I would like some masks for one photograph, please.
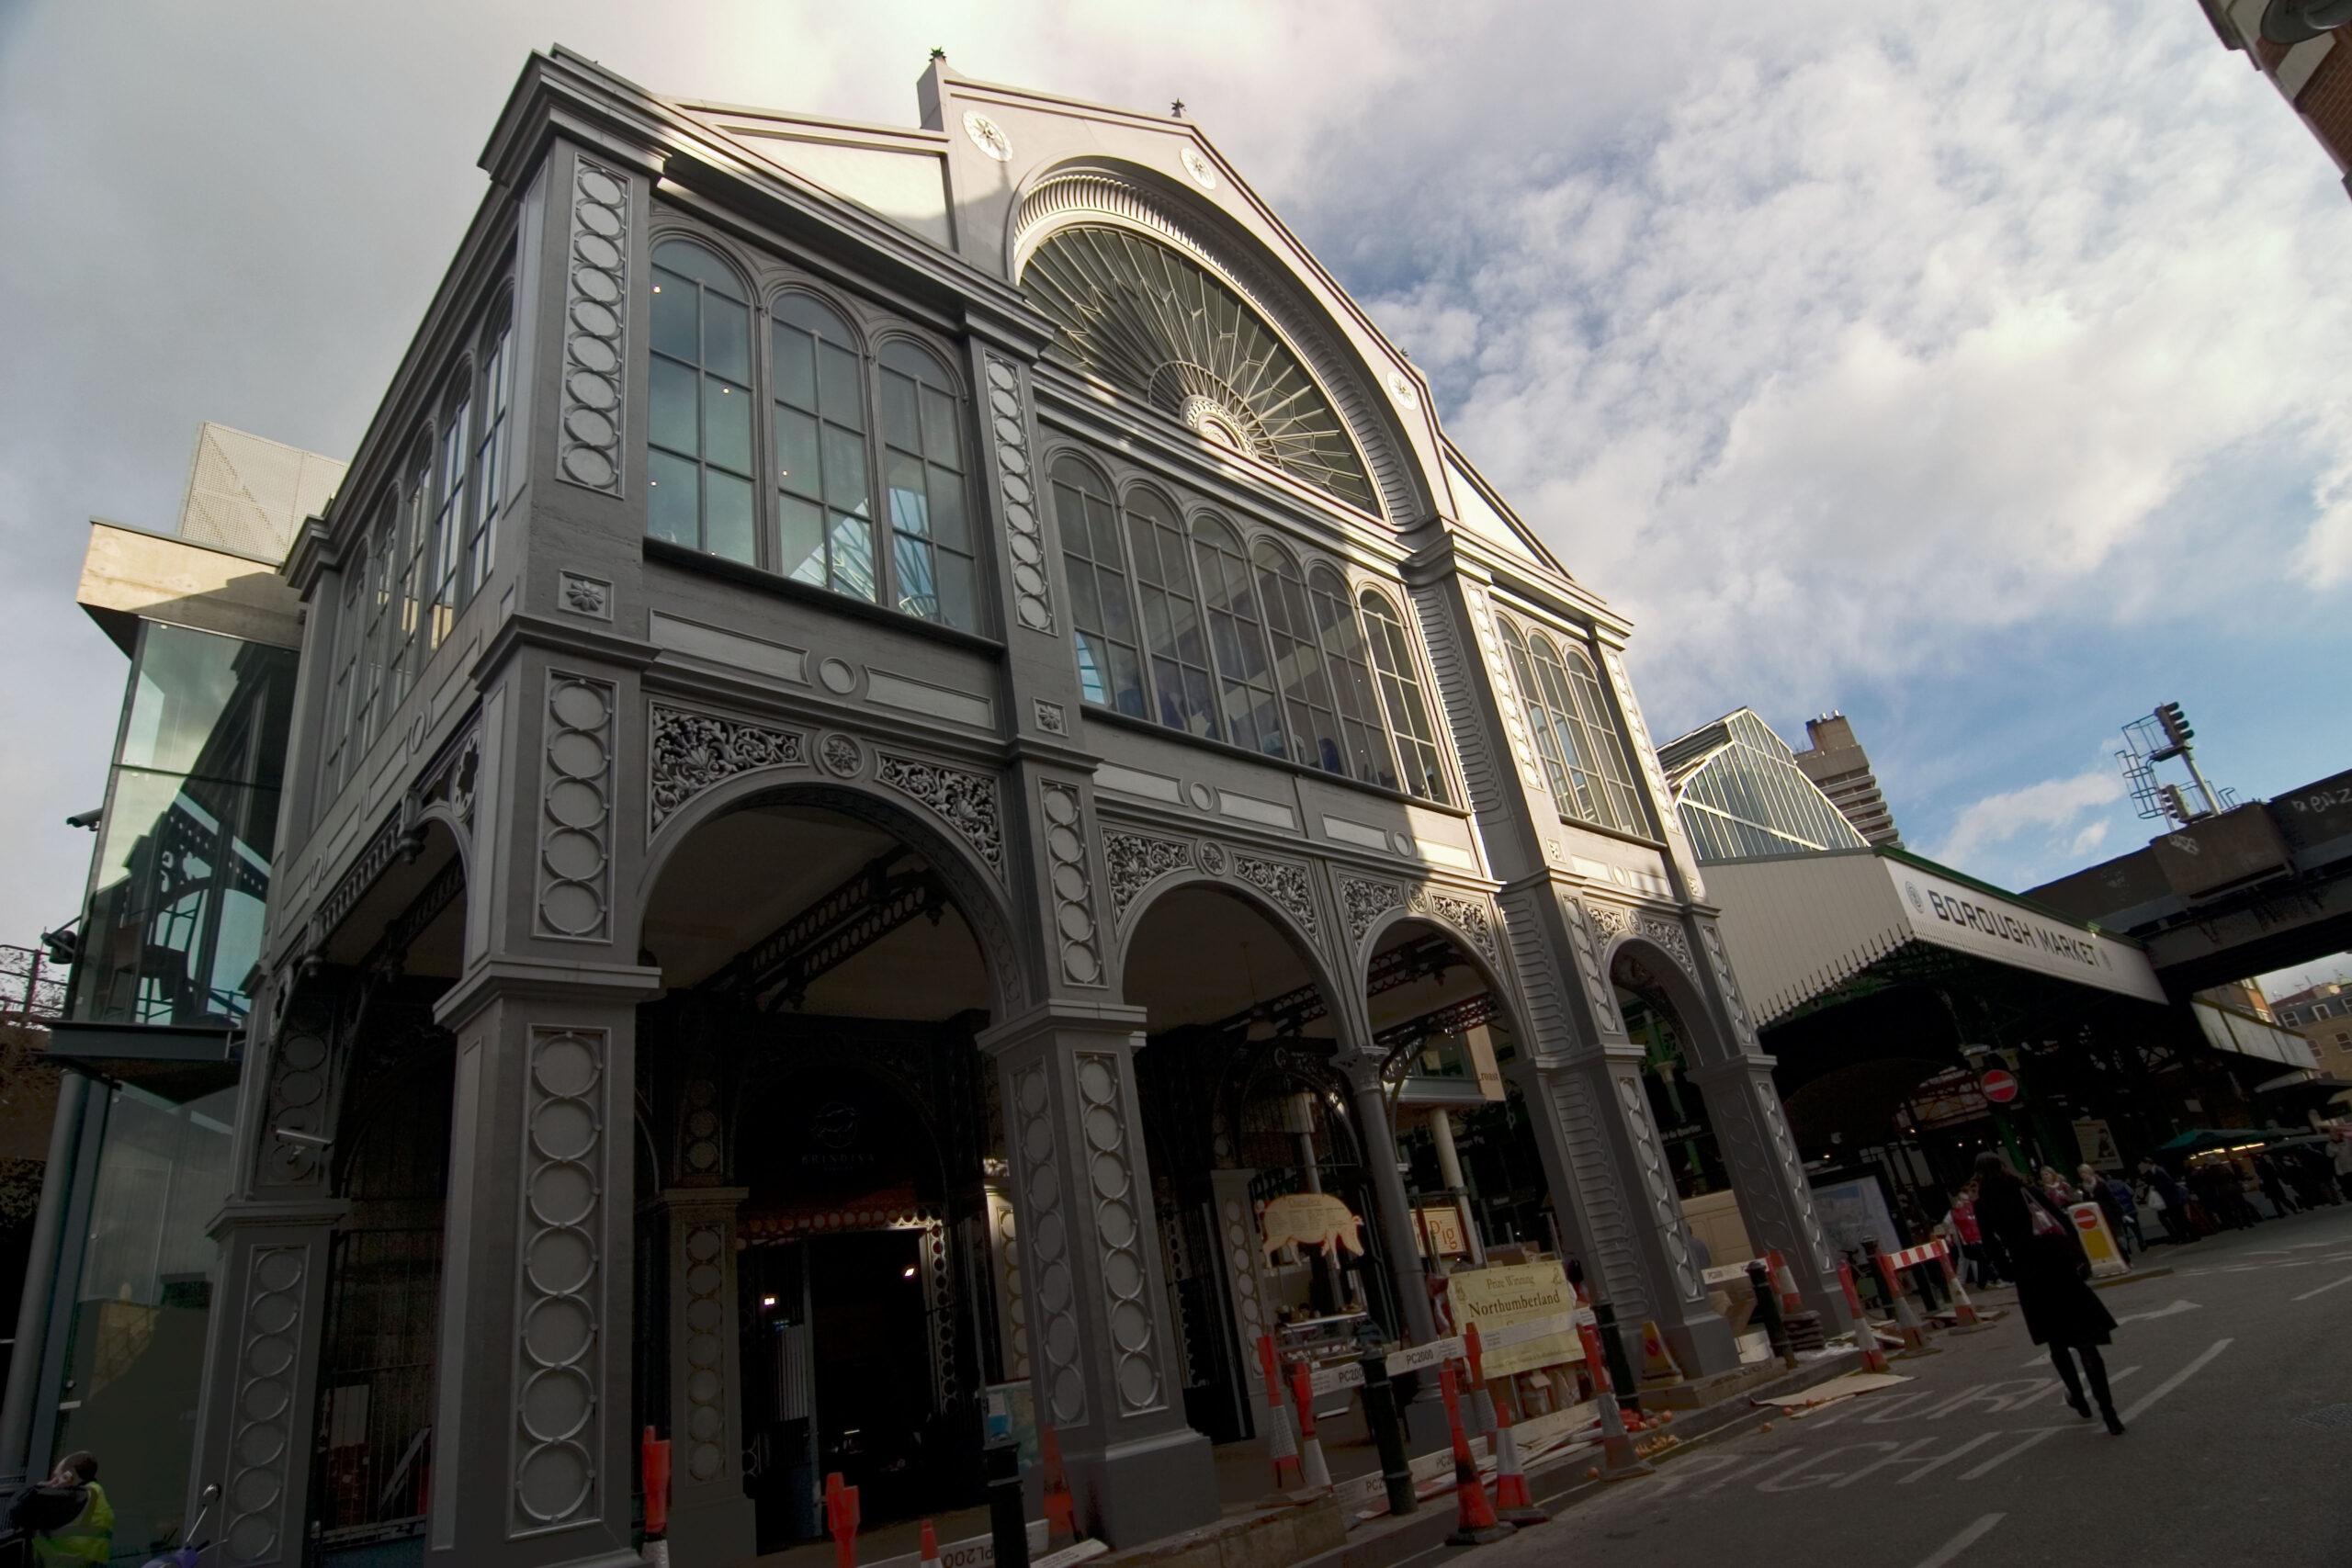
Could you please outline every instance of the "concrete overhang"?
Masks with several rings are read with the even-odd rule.
[[[299,649],[301,641],[301,603],[299,593],[279,575],[277,562],[94,518],[76,601],[127,655],[133,650],[138,621],[152,620],[281,648]]]

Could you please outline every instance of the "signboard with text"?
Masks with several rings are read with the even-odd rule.
[[[1475,1322],[1483,1336],[1513,1325],[1573,1314],[1577,1303],[1559,1259],[1454,1272],[1446,1281],[1449,1303],[1457,1334]],[[1489,1378],[1582,1359],[1574,1331],[1564,1331],[1487,1349],[1482,1354],[1483,1369]]]
[[[1889,858],[1881,863],[1905,908],[1913,934],[1919,940],[2017,967],[2162,1003],[2167,998],[2144,950],[2139,946],[2072,923],[2014,900],[1928,873],[1903,861]]]

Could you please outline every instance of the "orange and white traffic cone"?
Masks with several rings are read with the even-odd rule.
[[[1896,1354],[1905,1358],[1938,1353],[1937,1348],[1927,1345],[1924,1326],[1907,1297],[1903,1292],[1898,1275],[1884,1255],[1877,1256],[1880,1275],[1892,1301],[1904,1348]]]
[[[1948,1284],[1953,1298],[1953,1313],[1957,1325],[1969,1326],[1979,1324],[1979,1316],[1965,1291],[1959,1269],[1955,1267],[1950,1244],[1939,1243],[1939,1258]]]
[[[919,1552],[919,1568],[941,1568],[941,1560],[934,1525],[933,1519],[925,1518],[921,1523]]]
[[[826,1479],[824,1504],[829,1531],[834,1540],[836,1568],[855,1568],[856,1556],[855,1540],[860,1517],[857,1487],[845,1485],[841,1472],[831,1472]]]
[[[1266,1393],[1266,1405],[1262,1419],[1268,1456],[1272,1471],[1274,1491],[1279,1492],[1303,1484],[1304,1478],[1297,1445],[1290,1424],[1272,1335],[1262,1335],[1259,1346],[1261,1374]]]
[[[1780,1298],[1781,1311],[1784,1316],[1804,1311],[1804,1303],[1792,1269],[1780,1251],[1772,1248],[1767,1255],[1772,1280]]]
[[[1591,1324],[1580,1322],[1577,1326],[1599,1408],[1604,1461],[1598,1472],[1600,1479],[1618,1480],[1652,1472],[1652,1469],[1636,1451],[1611,1387],[1610,1375],[1597,1331]]]
[[[1510,1533],[1513,1528],[1499,1519],[1481,1481],[1463,1422],[1460,1398],[1453,1365],[1449,1361],[1442,1368],[1441,1387],[1449,1425],[1454,1465],[1458,1508],[1457,1529],[1446,1539],[1448,1545],[1486,1544]]]
[[[1311,1371],[1307,1362],[1303,1359],[1292,1362],[1292,1388],[1301,1431],[1299,1463],[1305,1488],[1317,1491],[1329,1490],[1332,1483],[1327,1462],[1317,1433]]]
[[[1508,1401],[1497,1401],[1498,1425],[1491,1439],[1496,1461],[1495,1505],[1502,1520],[1518,1528],[1548,1521],[1550,1514],[1532,1506],[1514,1429],[1513,1418]]]
[[[1039,1431],[1043,1480],[1043,1505],[1048,1528],[1049,1544],[1071,1544],[1078,1537],[1074,1502],[1053,1426],[1041,1424]]]
[[[1860,1301],[1850,1265],[1841,1259],[1838,1266],[1840,1285],[1854,1322],[1856,1341],[1863,1355],[1866,1371],[1882,1374],[1887,1371],[1886,1359]]]
[[[1663,1384],[1681,1382],[1683,1375],[1662,1337],[1662,1332],[1655,1320],[1645,1320],[1642,1326],[1643,1363],[1640,1380],[1645,1384]]]
[[[1465,1427],[1473,1437],[1483,1435],[1490,1437],[1489,1450],[1492,1455],[1491,1437],[1497,1428],[1495,1403],[1486,1380],[1483,1366],[1483,1341],[1476,1322],[1468,1325],[1463,1332],[1470,1398]]]

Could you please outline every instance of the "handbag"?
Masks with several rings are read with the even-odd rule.
[[[2054,1212],[2048,1198],[2029,1187],[2026,1190],[2036,1244],[2052,1254],[2053,1259],[2062,1257],[2080,1279],[2087,1280],[2091,1271],[2090,1260],[2073,1225],[2064,1217]]]

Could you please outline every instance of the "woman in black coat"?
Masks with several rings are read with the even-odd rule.
[[[2029,1188],[1998,1153],[1988,1150],[1978,1156],[1976,1218],[1987,1239],[1996,1237],[2012,1260],[2019,1307],[2033,1343],[2049,1345],[2052,1359],[2066,1390],[2068,1405],[2086,1419],[2092,1412],[2085,1398],[2084,1379],[2109,1433],[2120,1436],[2125,1429],[2114,1408],[2099,1348],[2108,1344],[2116,1322],[2085,1280],[2085,1258],[2064,1210],[2052,1211],[2041,1195]],[[2036,1232],[2037,1211],[2054,1227]],[[2072,1357],[2080,1356],[2083,1371],[2079,1377]]]

